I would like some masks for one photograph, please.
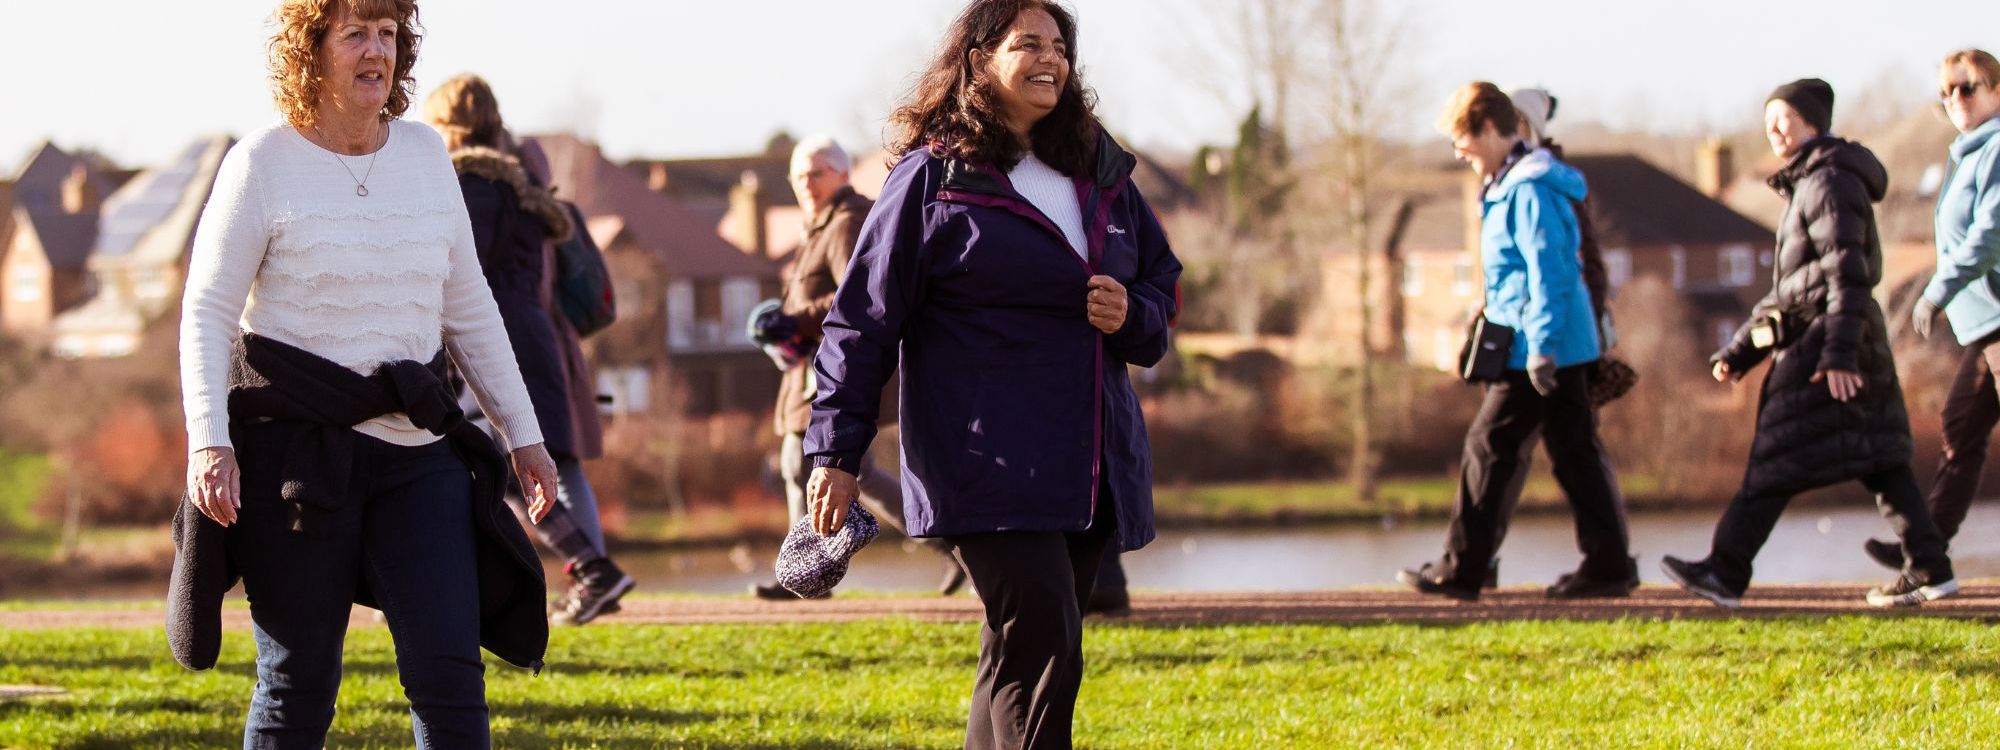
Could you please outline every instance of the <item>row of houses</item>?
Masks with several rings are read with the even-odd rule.
[[[785,177],[794,140],[780,133],[759,153],[723,158],[615,162],[585,139],[560,134],[531,137],[549,156],[556,195],[578,204],[615,277],[620,320],[590,343],[599,383],[615,411],[702,414],[766,409],[779,375],[744,333],[744,320],[759,301],[778,296],[781,276],[800,242],[803,220]],[[131,172],[44,143],[0,189],[0,329],[66,358],[117,357],[136,351],[146,335],[173,335],[173,327],[153,324],[176,313],[195,225],[230,137],[196,138],[162,166]],[[1773,230],[1750,214],[1770,211],[1768,190],[1738,169],[1728,144],[1711,140],[1695,153],[1692,183],[1630,152],[1573,156],[1592,187],[1591,209],[1614,290],[1652,276],[1682,296],[1697,341],[1721,341],[1769,286]],[[1448,370],[1482,294],[1477,259],[1478,186],[1461,166],[1441,162],[1404,170],[1389,180],[1378,242],[1368,260],[1378,280],[1368,297],[1382,310],[1369,337],[1379,352]],[[1260,347],[1293,361],[1340,356],[1343,346],[1313,346],[1296,336],[1182,332],[1182,352],[1220,356]],[[1136,180],[1162,214],[1199,210],[1206,199],[1182,170],[1143,155]],[[1360,296],[1334,293],[1329,326],[1312,335],[1355,341]],[[876,195],[891,167],[888,154],[876,150],[855,158],[855,188]],[[1901,276],[1917,273],[1929,252],[1914,232],[1891,253]],[[1352,263],[1323,263],[1325,290],[1350,290]],[[1906,194],[1889,205],[1922,205]]]
[[[139,349],[145,336],[175,336],[174,327],[154,324],[177,314],[195,229],[222,159],[234,140],[220,136],[195,139],[163,165],[129,172],[46,143],[37,148],[11,178],[0,185],[0,330],[10,337],[66,358],[121,357]],[[586,229],[604,250],[617,280],[620,322],[592,340],[601,389],[618,411],[651,411],[661,397],[672,396],[678,409],[692,413],[763,408],[776,388],[778,374],[744,334],[744,321],[757,302],[778,294],[780,261],[733,245],[716,230],[725,211],[655,189],[629,167],[611,162],[594,146],[572,136],[536,137],[550,156],[558,195],[577,203],[586,217]]]
[[[1724,344],[1771,285],[1775,229],[1785,206],[1763,180],[1780,166],[1759,140],[1747,137],[1731,142],[1712,137],[1697,141],[1669,166],[1620,149],[1570,155],[1568,161],[1583,173],[1592,191],[1588,209],[1601,246],[1614,302],[1632,285],[1648,278],[1677,296],[1686,335],[1703,352]],[[1477,251],[1481,207],[1478,181],[1464,165],[1435,160],[1399,168],[1378,180],[1374,230],[1368,260],[1374,282],[1365,297],[1355,293],[1356,259],[1343,247],[1323,255],[1321,297],[1333,301],[1305,335],[1182,331],[1177,342],[1181,353],[1226,358],[1250,350],[1264,350],[1295,364],[1339,364],[1354,357],[1363,298],[1376,309],[1368,339],[1378,355],[1445,370],[1453,369],[1469,322],[1484,301]],[[1925,111],[1861,141],[1874,147],[1895,174],[1889,195],[1876,209],[1884,243],[1884,282],[1876,289],[1886,308],[1922,284],[1934,264],[1930,216],[1951,132]]]
[[[224,136],[193,140],[165,165],[145,170],[120,170],[93,156],[71,154],[47,142],[36,149],[0,195],[0,204],[8,208],[9,221],[0,225],[0,330],[66,357],[121,356],[136,350],[144,327],[177,303],[185,271],[185,253],[220,161],[233,141]]]

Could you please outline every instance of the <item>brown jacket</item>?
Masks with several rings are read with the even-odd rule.
[[[835,292],[845,275],[863,224],[874,203],[844,186],[826,207],[813,217],[794,262],[782,296],[782,311],[798,320],[801,337],[816,344],[822,336],[822,322],[831,308]],[[775,413],[775,428],[779,435],[805,432],[810,420],[811,400],[807,394],[807,379],[814,376],[811,361],[807,361],[783,373]]]

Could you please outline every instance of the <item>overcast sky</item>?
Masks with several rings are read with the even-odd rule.
[[[421,94],[447,75],[475,71],[493,82],[511,126],[522,133],[564,129],[595,138],[615,157],[716,155],[756,150],[777,130],[832,133],[857,150],[875,144],[889,109],[958,6],[954,0],[564,0],[424,0],[420,6],[426,37],[416,72]],[[1418,137],[1452,86],[1474,78],[1551,87],[1563,101],[1562,118],[1675,131],[1755,127],[1763,95],[1777,83],[1810,74],[1826,78],[1844,95],[1896,81],[1918,102],[1935,87],[1932,65],[1947,51],[1969,45],[2000,49],[2000,2],[1901,0],[1607,2],[1603,0],[1388,0],[1383,7],[1402,15],[1407,35],[1395,68],[1406,103],[1399,130]],[[3,1],[0,11],[0,172],[11,172],[39,141],[98,149],[131,166],[160,162],[191,137],[210,132],[244,133],[276,120],[268,93],[263,49],[275,0],[75,0],[64,2]],[[1079,51],[1107,122],[1137,146],[1175,148],[1226,140],[1250,99],[1228,61],[1199,52],[1223,0],[1072,0],[1080,15]]]

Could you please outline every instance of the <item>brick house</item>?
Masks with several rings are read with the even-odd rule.
[[[92,160],[67,153],[49,142],[34,150],[11,184],[12,206],[6,235],[0,238],[0,326],[7,334],[34,341],[46,341],[55,315],[83,303],[92,293],[91,280],[85,266],[96,237],[99,204],[117,186],[117,178]]]
[[[1690,312],[1689,325],[1698,344],[1720,346],[1741,322],[1752,305],[1770,288],[1774,232],[1647,161],[1629,154],[1573,155],[1569,162],[1583,172],[1591,188],[1590,211],[1604,256],[1614,301],[1618,290],[1644,276],[1654,276],[1682,295]],[[1477,220],[1477,186],[1469,176],[1460,178],[1456,196],[1441,191],[1420,197],[1402,246],[1376,261],[1379,277],[1398,279],[1395,290],[1378,288],[1388,299],[1400,301],[1401,315],[1385,315],[1375,340],[1398,342],[1407,360],[1451,369],[1463,339],[1465,323],[1482,303],[1483,280],[1476,265]]]
[[[98,230],[85,264],[91,279],[92,297],[82,305],[57,316],[52,325],[52,352],[66,358],[125,356],[136,350],[151,323],[177,310],[184,284],[193,236],[223,158],[234,141],[225,135],[195,139],[162,166],[142,171],[104,201],[98,216]]]
[[[778,263],[740,251],[717,234],[714,220],[649,186],[641,175],[611,162],[594,146],[570,135],[536,136],[549,158],[557,196],[575,202],[586,217],[586,229],[604,252],[613,277],[619,309],[618,322],[586,343],[599,380],[599,392],[613,396],[613,411],[645,413],[667,407],[661,399],[674,395],[684,412],[695,415],[768,409],[777,388],[779,372],[744,333],[748,314],[762,300],[775,297],[779,289]]]

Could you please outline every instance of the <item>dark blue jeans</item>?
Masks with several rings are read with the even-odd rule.
[[[469,474],[465,465],[444,441],[421,447],[401,447],[358,435],[348,501],[320,527],[297,533],[291,529],[292,507],[278,495],[278,435],[256,435],[261,430],[286,428],[267,425],[238,430],[237,445],[244,446],[242,507],[229,539],[230,552],[242,574],[255,628],[258,680],[246,721],[245,750],[323,747],[341,680],[343,644],[356,585],[364,582],[382,609],[394,641],[397,667],[412,712],[417,747],[425,750],[490,747],[479,638],[479,610]]]

